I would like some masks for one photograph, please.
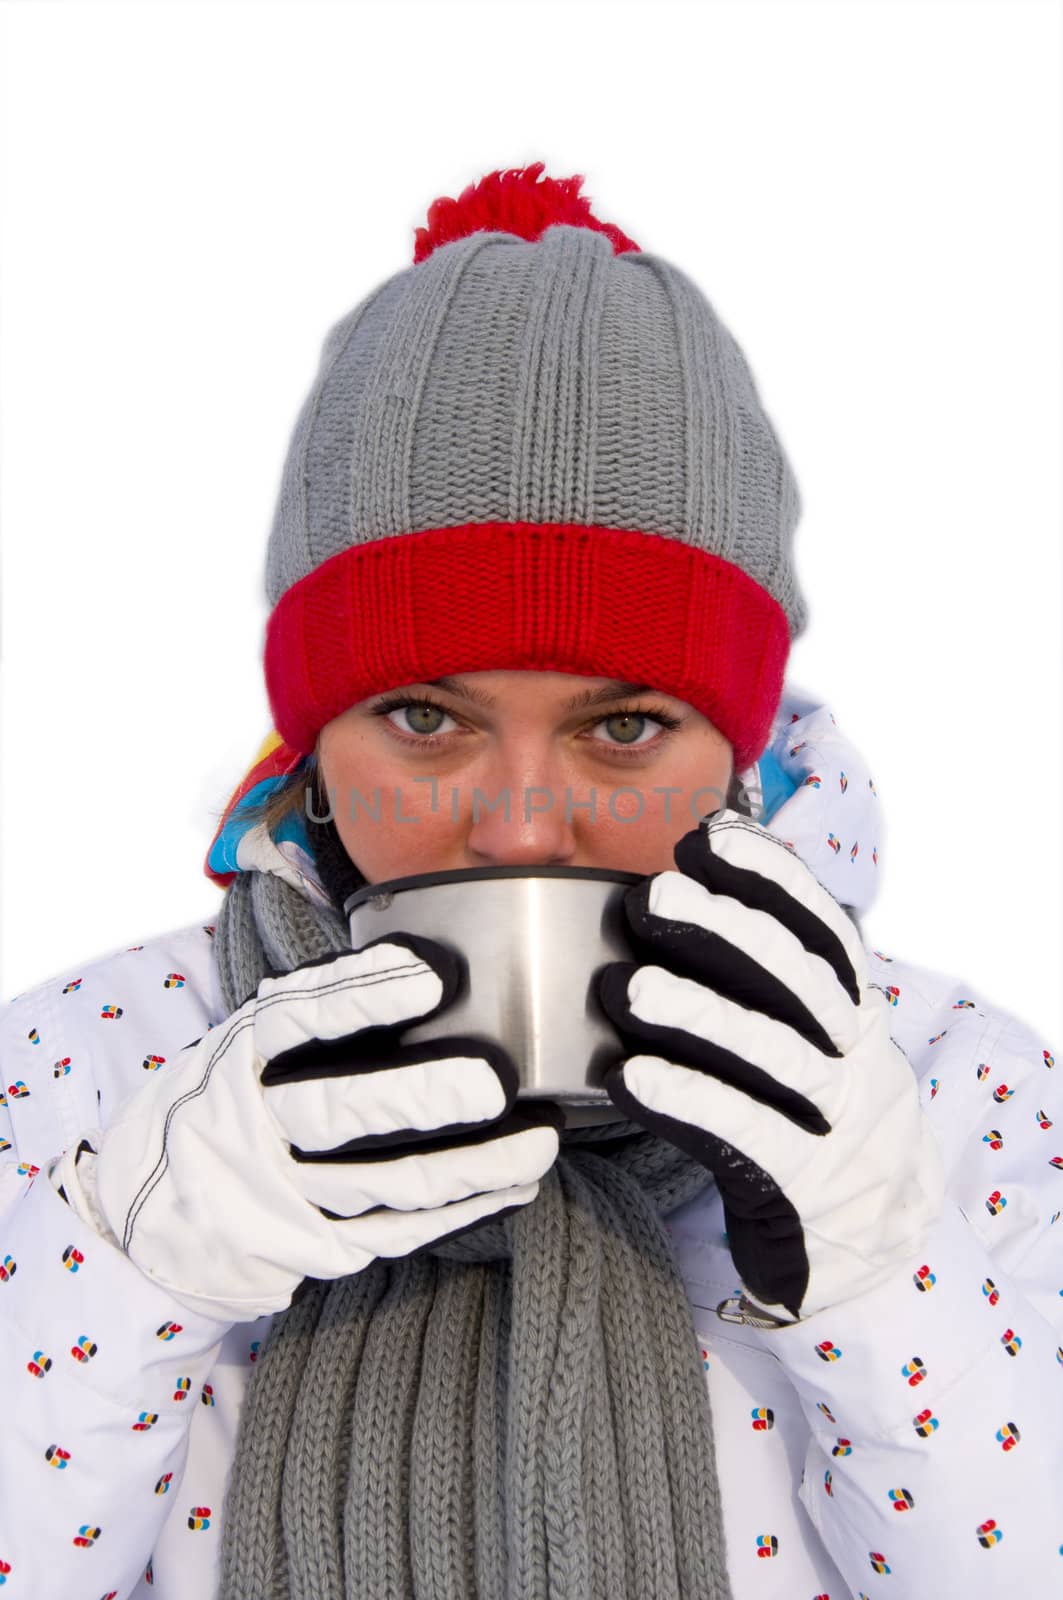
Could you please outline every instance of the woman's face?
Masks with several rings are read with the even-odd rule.
[[[679,699],[615,680],[556,672],[502,670],[465,673],[368,697],[323,727],[316,750],[336,827],[347,853],[369,883],[425,872],[500,865],[597,867],[646,874],[674,868],[673,846],[701,817],[722,807],[733,769],[731,744],[703,715]]]

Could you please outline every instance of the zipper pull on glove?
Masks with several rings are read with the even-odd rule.
[[[674,848],[677,870],[657,874],[630,888],[624,902],[635,950],[646,963],[610,963],[599,976],[600,1002],[620,1034],[627,1057],[605,1075],[605,1088],[623,1114],[685,1150],[712,1172],[721,1193],[734,1265],[758,1312],[802,1319],[875,1288],[912,1255],[944,1207],[944,1170],[935,1135],[920,1107],[917,1080],[905,1055],[889,1035],[889,1002],[870,980],[864,947],[849,917],[793,851],[783,841],[733,810],[723,809],[684,836]]]

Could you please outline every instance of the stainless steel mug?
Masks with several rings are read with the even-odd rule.
[[[402,1043],[460,1034],[485,1037],[504,1045],[517,1067],[520,1097],[546,1098],[563,1104],[569,1125],[618,1117],[601,1084],[603,1070],[623,1056],[619,1037],[597,1001],[596,978],[610,961],[634,959],[622,906],[624,893],[641,875],[600,869],[537,866],[481,868],[409,876],[364,886],[344,902],[355,950],[389,933],[424,934],[457,955],[462,976],[457,999],[437,1016],[402,1031]]]

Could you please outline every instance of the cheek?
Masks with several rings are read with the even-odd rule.
[[[445,819],[426,817],[416,822],[397,821],[392,809],[383,809],[382,819],[379,823],[363,820],[356,825],[346,824],[337,816],[337,828],[347,853],[369,883],[377,883],[394,878],[450,869],[462,864],[454,855],[455,828]]]
[[[689,773],[672,769],[666,774],[649,775],[636,782],[598,787],[594,825],[588,825],[583,836],[597,863],[641,873],[651,873],[674,868],[673,849],[678,840],[697,826],[701,818],[724,806],[731,769],[726,757],[707,772],[704,763],[694,763]]]
[[[369,882],[440,869],[457,830],[450,813],[450,786],[438,782],[435,793],[436,806],[433,811],[433,784],[416,781],[402,764],[382,753],[376,743],[357,733],[342,740],[322,741],[320,749],[321,770],[337,832],[349,856]]]
[[[641,806],[643,818],[654,823],[669,821],[669,817],[692,828],[700,818],[724,804],[732,773],[731,747],[715,736],[679,741],[649,770],[635,774],[620,774],[605,789],[615,791],[611,809],[619,818],[635,817]]]
[[[701,738],[677,740],[661,760],[640,771],[622,771],[595,776],[596,806],[593,816],[587,808],[573,812],[573,825],[586,863],[647,874],[675,868],[673,849],[678,840],[697,826],[700,819],[724,806],[732,771],[731,747],[712,732]],[[589,799],[591,781],[588,777],[578,798]]]

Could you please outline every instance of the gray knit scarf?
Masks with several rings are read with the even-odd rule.
[[[246,1392],[224,1512],[219,1600],[700,1600],[730,1600],[710,1405],[688,1299],[661,1218],[710,1182],[705,1170],[664,1141],[626,1122],[563,1133],[561,1154],[530,1205],[450,1241],[334,1281],[305,1280],[289,1308],[274,1315]],[[254,992],[262,976],[351,945],[342,915],[318,907],[271,873],[245,871],[232,883],[216,922],[215,948],[223,995],[230,1011]]]

